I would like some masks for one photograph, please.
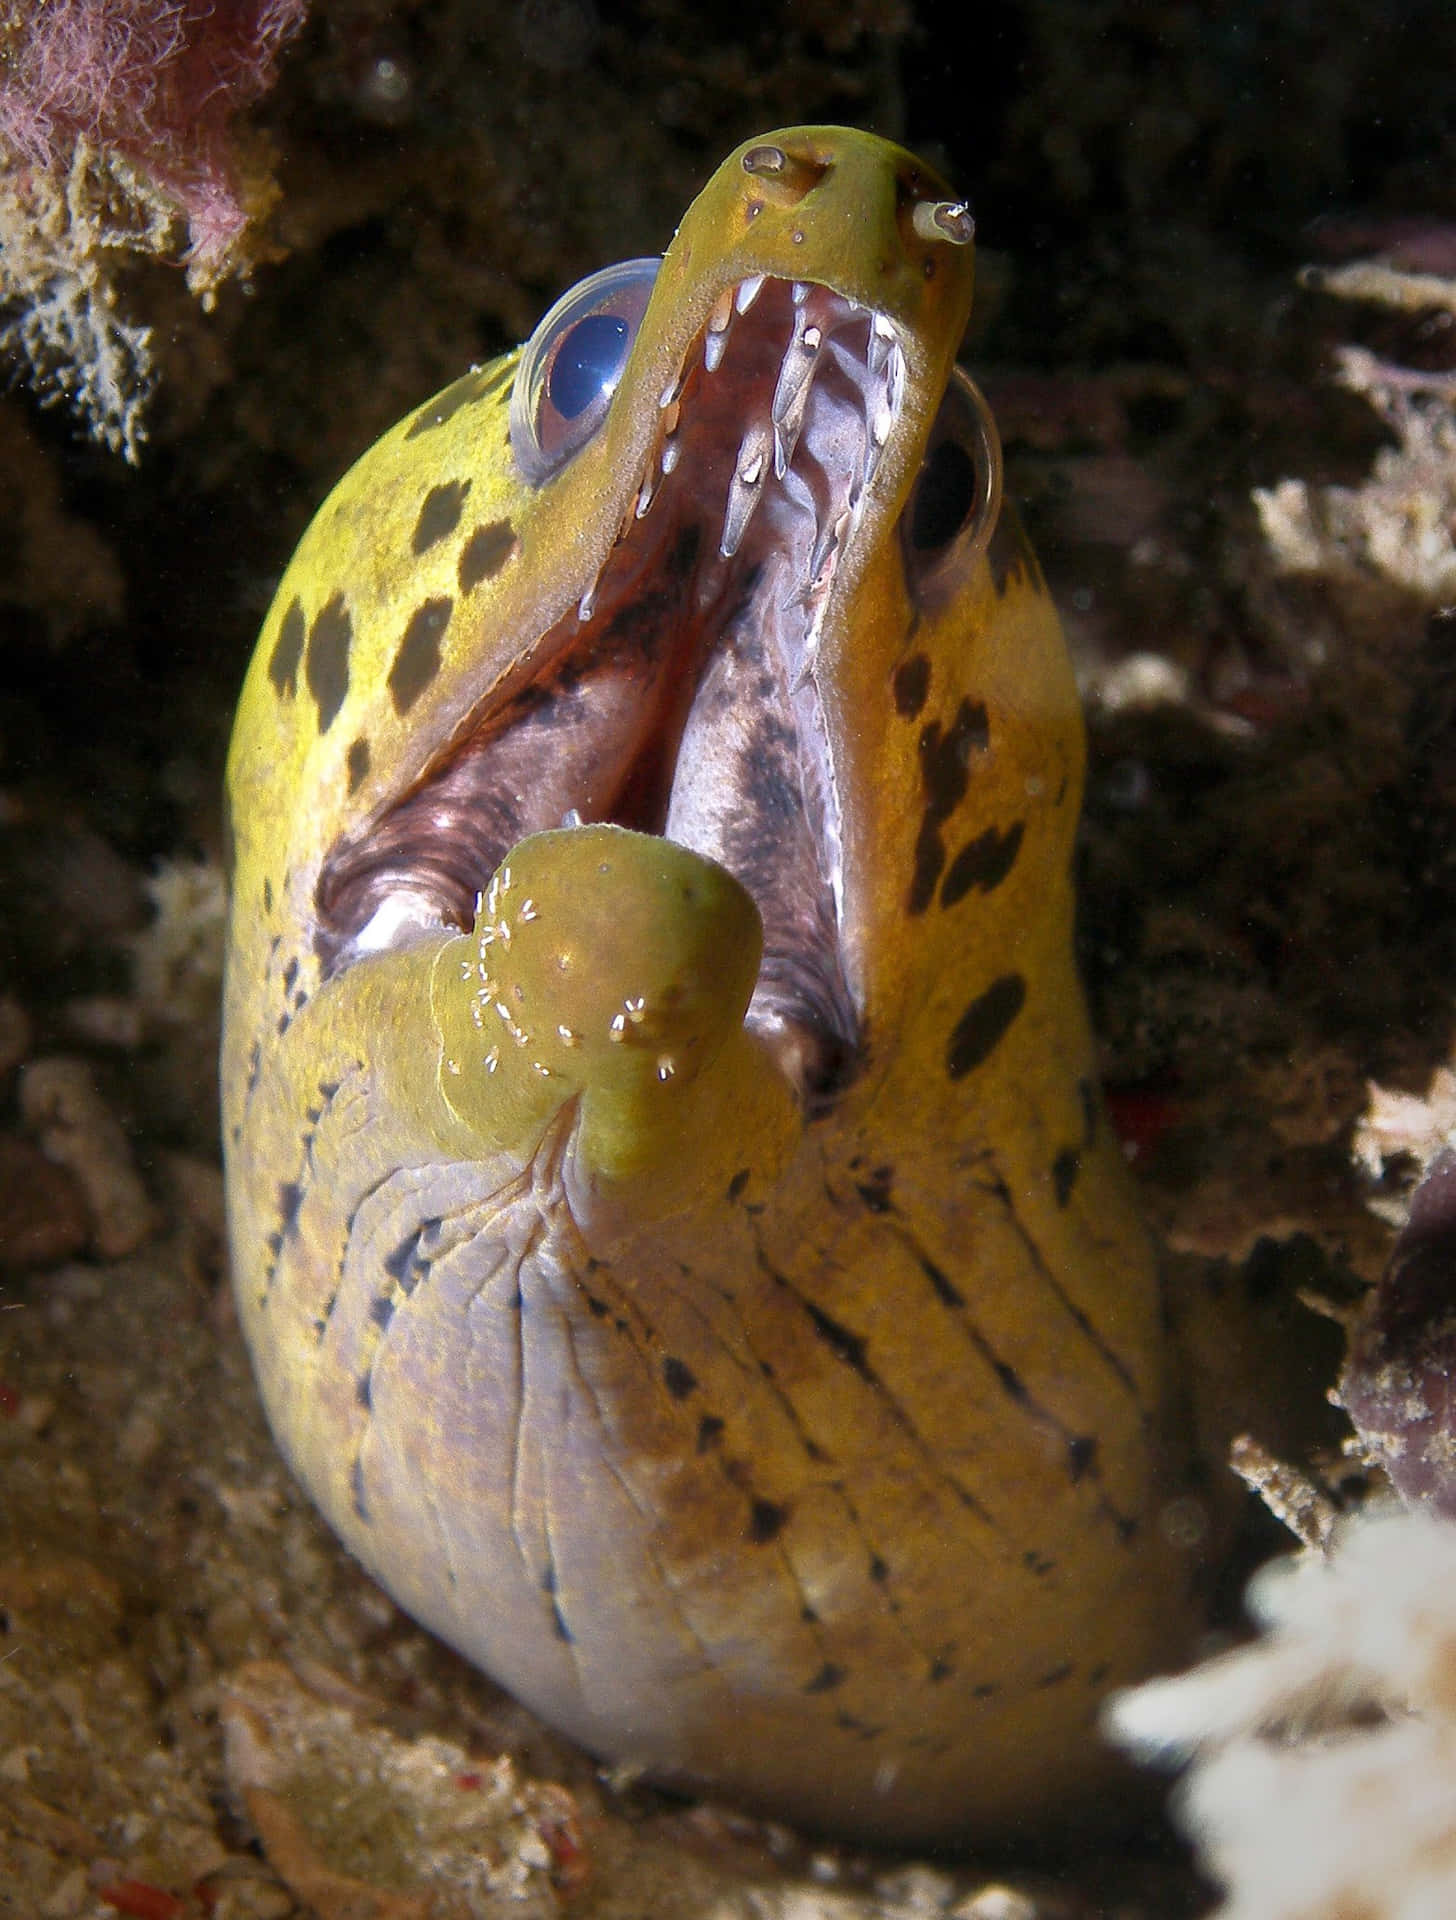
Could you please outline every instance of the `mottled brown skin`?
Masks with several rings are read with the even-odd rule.
[[[1166,1376],[1157,1268],[1101,1110],[1072,949],[1071,857],[1084,767],[1079,703],[1054,610],[1014,522],[917,571],[900,525],[970,304],[970,249],[921,235],[910,213],[945,190],[907,155],[863,134],[800,128],[768,137],[789,163],[773,178],[729,159],[682,223],[601,434],[537,489],[513,471],[505,426],[513,360],[471,374],[379,443],[326,502],[282,584],[243,697],[228,775],[237,846],[223,1064],[232,1249],[241,1316],[279,1444],[346,1544],[407,1609],[595,1752],[804,1825],[897,1842],[1000,1836],[1085,1812],[1108,1785],[1094,1724],[1099,1700],[1180,1648],[1186,1580],[1160,1530]],[[756,272],[819,282],[893,317],[906,351],[906,400],[829,598],[814,672],[844,843],[838,938],[858,1023],[857,1057],[827,1099],[811,1103],[745,1012],[759,960],[759,914],[743,885],[699,854],[607,824],[532,835],[511,851],[472,928],[439,927],[326,976],[317,924],[324,863],[423,776],[592,581],[634,500],[662,394],[724,291]]]

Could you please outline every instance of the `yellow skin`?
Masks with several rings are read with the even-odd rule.
[[[928,580],[910,581],[901,526],[971,304],[972,254],[935,178],[905,153],[859,132],[795,128],[731,155],[690,210],[667,255],[604,424],[550,479],[530,485],[513,460],[506,422],[516,355],[470,374],[368,451],[320,511],[284,578],[242,695],[227,777],[236,844],[223,1065],[230,1234],[240,1314],[279,1445],[344,1542],[405,1608],[595,1753],[807,1825],[902,1842],[989,1835],[1078,1814],[1105,1780],[1093,1725],[1100,1697],[1178,1651],[1187,1583],[1159,1528],[1166,1387],[1158,1271],[1094,1090],[1092,1048],[1072,957],[1070,864],[1083,775],[1083,724],[1054,607],[1010,517]],[[631,516],[670,389],[726,290],[757,274],[826,286],[888,318],[904,356],[904,402],[826,596],[813,671],[843,849],[837,939],[857,1025],[854,1070],[807,1105],[793,1057],[744,1016],[759,965],[760,913],[740,882],[701,853],[607,823],[534,833],[509,850],[476,908],[326,973],[318,937],[320,876],[332,848],[355,845],[560,638]]]

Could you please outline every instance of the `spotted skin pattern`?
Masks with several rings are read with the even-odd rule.
[[[921,592],[899,525],[970,305],[970,251],[924,238],[909,209],[945,189],[908,155],[862,133],[799,128],[769,137],[790,162],[775,176],[731,156],[689,212],[669,253],[605,424],[555,478],[530,487],[513,465],[507,421],[516,355],[467,374],[367,452],[324,504],[283,579],[242,697],[228,771],[235,848],[223,1067],[230,1237],[240,1315],[279,1445],[344,1542],[408,1610],[596,1753],[808,1826],[900,1842],[992,1835],[1072,1816],[1107,1790],[1097,1703],[1179,1647],[1185,1578],[1160,1532],[1167,1386],[1157,1268],[1096,1097],[1092,1048],[1072,959],[1070,866],[1084,761],[1077,697],[1053,606],[1011,515],[962,573]],[[804,1105],[744,1016],[760,957],[755,904],[722,868],[661,840],[602,824],[534,834],[509,851],[469,927],[443,927],[339,968],[320,927],[320,877],[445,757],[471,713],[520,700],[538,640],[575,607],[630,513],[663,393],[723,292],[755,273],[819,282],[895,318],[906,346],[906,400],[827,610],[815,669],[843,838],[840,941],[861,1035],[853,1070],[822,1110]]]

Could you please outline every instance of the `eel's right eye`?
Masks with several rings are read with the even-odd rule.
[[[926,454],[901,523],[902,545],[910,590],[922,602],[940,600],[955,591],[985,550],[996,524],[1001,504],[1001,451],[995,425],[981,392],[960,368],[954,370],[929,438]]]
[[[661,261],[654,259],[636,259],[603,270],[582,281],[554,304],[525,345],[512,392],[509,425],[513,454],[525,480],[537,486],[553,476],[593,435],[604,421],[642,319]]]

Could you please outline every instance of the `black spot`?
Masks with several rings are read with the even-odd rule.
[[[427,1232],[438,1230],[438,1219],[422,1223],[420,1229],[404,1238],[382,1261],[384,1270],[406,1296],[411,1296],[420,1282],[427,1277],[430,1269],[430,1261],[421,1251],[421,1244]]]
[[[367,1373],[359,1377],[356,1383],[356,1402],[366,1412],[371,1410],[372,1402],[372,1395],[371,1376]]]
[[[555,1633],[560,1640],[567,1644],[573,1644],[574,1637],[562,1613],[559,1605],[553,1597],[552,1604],[553,1624]]]
[[[982,1683],[976,1685],[972,1691],[974,1699],[989,1699],[997,1693],[998,1689],[996,1683]]]
[[[440,640],[449,622],[454,603],[450,597],[436,597],[425,601],[412,616],[401,641],[388,677],[389,690],[397,713],[405,714],[438,673],[441,663]]]
[[[344,595],[337,592],[315,618],[309,633],[305,666],[307,684],[317,706],[319,732],[326,733],[344,702],[349,686],[349,652],[352,640],[352,625]]]
[[[946,1050],[946,1071],[951,1081],[958,1081],[986,1060],[995,1049],[1023,1007],[1026,996],[1025,981],[1019,974],[1008,974],[1000,977],[966,1007],[951,1033]]]
[[[847,1669],[832,1662],[825,1662],[811,1681],[806,1684],[804,1691],[810,1694],[824,1693],[838,1688],[847,1677]]]
[[[1011,1399],[1019,1404],[1029,1404],[1030,1396],[1018,1372],[1010,1363],[995,1358],[991,1363],[999,1384]]]
[[[940,721],[931,721],[920,731],[919,755],[925,809],[916,845],[907,909],[912,914],[924,913],[933,898],[946,857],[940,829],[966,794],[972,755],[989,747],[989,724],[985,706],[962,699],[951,727],[943,732]]]
[[[883,1726],[869,1723],[839,1708],[835,1715],[835,1723],[840,1729],[853,1734],[862,1741],[869,1742],[878,1738],[884,1731]]]
[[[817,1332],[838,1356],[864,1378],[872,1380],[873,1376],[866,1357],[866,1342],[864,1337],[849,1330],[811,1302],[805,1301],[804,1305]]]
[[[1080,1482],[1094,1466],[1097,1450],[1096,1436],[1074,1436],[1068,1441],[1067,1452],[1068,1471],[1073,1484]]]
[[[1009,502],[1004,500],[987,548],[987,561],[997,597],[1003,597],[1011,581],[1024,581],[1034,586],[1040,582],[1040,571],[1018,515]]]
[[[606,1301],[597,1296],[586,1294],[585,1297],[588,1309],[594,1318],[603,1319],[607,1317],[610,1311],[610,1307]]]
[[[411,439],[440,427],[464,406],[485,398],[514,376],[517,365],[513,357],[489,369],[474,370],[456,381],[427,404],[414,419],[404,437]]]
[[[937,1657],[932,1660],[927,1676],[930,1684],[938,1684],[950,1677],[954,1670],[951,1662],[943,1657]]]
[[[938,823],[927,814],[923,817],[916,844],[907,909],[912,914],[923,913],[933,897],[945,859],[943,843]]]
[[[282,982],[285,993],[291,992],[297,980],[299,971],[299,963],[297,957],[292,957],[286,965],[282,977]]]
[[[756,1497],[751,1503],[748,1536],[749,1541],[754,1544],[768,1544],[777,1538],[789,1518],[787,1510],[782,1504]]]
[[[265,912],[271,914],[274,906],[274,895],[271,880],[265,877],[263,885],[263,902]]]
[[[1065,1207],[1068,1203],[1076,1183],[1080,1168],[1080,1156],[1078,1150],[1071,1148],[1064,1148],[1057,1153],[1052,1164],[1053,1188],[1058,1206]]]
[[[381,1331],[387,1330],[394,1316],[395,1308],[393,1301],[389,1295],[380,1295],[373,1301],[370,1311],[371,1318]]]
[[[370,1523],[370,1516],[365,1497],[362,1461],[356,1457],[351,1470],[351,1487],[353,1508],[358,1519],[366,1525]]]
[[[1024,822],[1017,821],[1003,836],[996,828],[990,828],[963,847],[952,862],[942,883],[940,901],[943,909],[954,905],[974,888],[988,894],[1003,882],[1014,866],[1024,836]]]
[[[971,755],[989,748],[989,723],[985,706],[962,698],[954,721],[943,736],[939,722],[932,722],[923,729],[920,744],[921,767],[927,807],[940,820],[947,819],[967,791]]]
[[[296,695],[297,676],[305,641],[305,623],[301,603],[295,598],[284,615],[270,659],[268,670],[269,678],[278,694]]]
[[[725,1423],[720,1417],[709,1414],[700,1419],[697,1433],[696,1450],[700,1455],[710,1451],[721,1442]]]
[[[278,1192],[277,1210],[282,1235],[286,1236],[295,1229],[303,1198],[303,1189],[299,1183],[289,1182],[281,1185]]]
[[[1098,1662],[1089,1672],[1086,1678],[1090,1687],[1099,1687],[1106,1679],[1111,1669],[1109,1662]]]
[[[893,694],[896,711],[902,718],[911,719],[918,717],[928,696],[931,679],[931,663],[925,654],[917,654],[901,663],[896,669],[893,678]]]
[[[1033,1550],[1028,1550],[1023,1555],[1023,1563],[1030,1572],[1039,1577],[1043,1577],[1055,1569],[1055,1561]]]
[[[735,1173],[728,1184],[727,1197],[730,1202],[738,1200],[745,1188],[750,1178],[750,1169],[744,1168]]]
[[[424,500],[412,537],[412,550],[417,557],[452,532],[458,523],[472,481],[466,479],[442,483],[430,489]]]
[[[925,1255],[921,1254],[919,1258],[920,1265],[936,1294],[943,1304],[955,1310],[965,1306],[964,1296],[943,1271]]]
[[[370,750],[367,740],[361,737],[355,740],[348,749],[347,760],[348,789],[351,796],[355,793],[368,775],[370,764]]]
[[[1063,1683],[1070,1678],[1074,1670],[1072,1663],[1064,1662],[1053,1668],[1032,1683],[1035,1690],[1047,1690]]]
[[[496,521],[478,526],[463,546],[459,558],[457,576],[461,593],[467,593],[484,580],[495,576],[517,551],[518,539],[510,521]]]
[[[871,1559],[869,1565],[870,1578],[877,1584],[883,1584],[888,1581],[890,1574],[889,1566],[879,1554],[874,1554]]]
[[[697,1378],[686,1364],[677,1358],[669,1356],[663,1360],[662,1371],[664,1382],[670,1394],[677,1399],[685,1399],[694,1391],[698,1384]]]
[[[883,1165],[872,1170],[864,1181],[857,1183],[856,1189],[867,1209],[874,1213],[883,1214],[892,1210],[893,1166]]]

